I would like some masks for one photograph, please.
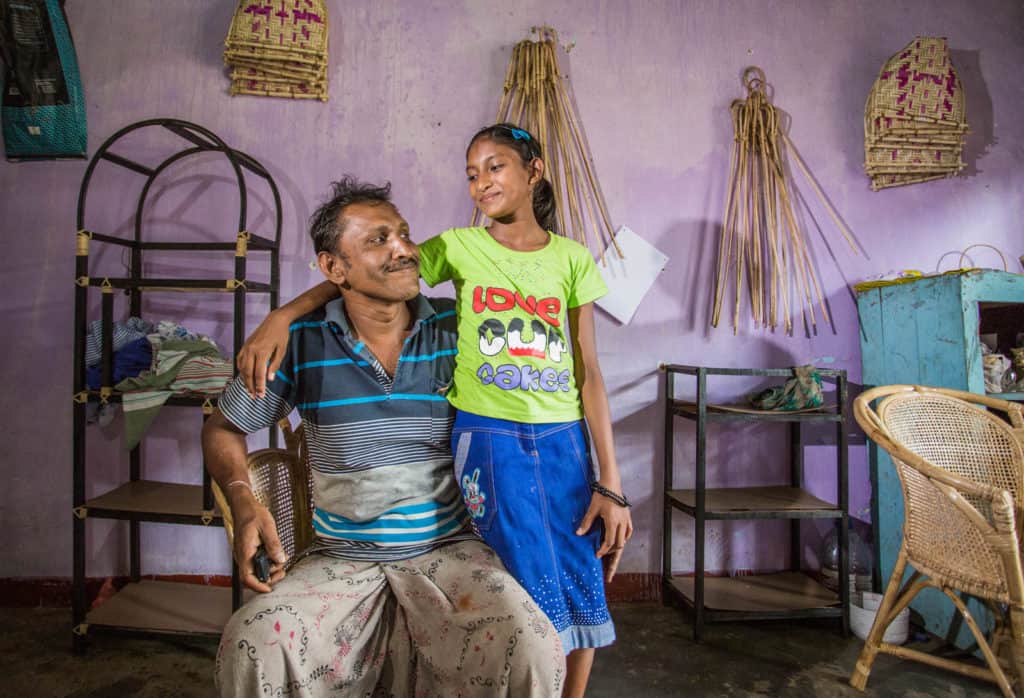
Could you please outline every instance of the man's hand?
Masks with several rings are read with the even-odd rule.
[[[594,492],[588,509],[576,533],[581,536],[588,532],[596,518],[600,517],[604,525],[604,537],[601,545],[596,554],[597,558],[603,558],[610,553],[609,557],[605,560],[606,581],[611,582],[614,577],[626,543],[633,535],[633,526],[629,508],[623,507],[601,494]]]
[[[285,576],[284,563],[288,560],[280,543],[273,518],[268,510],[249,495],[230,504],[234,520],[234,557],[239,568],[240,579],[243,585],[255,591],[265,593],[271,591],[272,586]],[[261,542],[265,548],[271,562],[269,583],[260,582],[255,575],[253,567],[253,558]]]
[[[255,398],[264,396],[267,382],[273,379],[284,357],[289,337],[290,315],[280,309],[271,312],[246,340],[236,359],[236,366],[249,394]]]

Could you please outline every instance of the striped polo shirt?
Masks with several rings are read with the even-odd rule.
[[[454,412],[444,396],[454,371],[456,348],[456,320],[453,300],[419,297],[409,302],[415,322],[404,344],[394,376],[389,376],[365,345],[354,337],[340,297],[291,325],[288,350],[264,398],[251,399],[239,378],[232,381],[217,404],[227,419],[247,434],[267,428],[297,408],[304,425],[313,480],[314,524],[318,551],[345,559],[385,561],[411,558],[445,543],[474,537],[453,473],[449,438]]]

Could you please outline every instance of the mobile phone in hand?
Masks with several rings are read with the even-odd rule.
[[[258,580],[263,583],[267,583],[270,578],[270,560],[264,547],[260,544],[253,558],[253,571]]]

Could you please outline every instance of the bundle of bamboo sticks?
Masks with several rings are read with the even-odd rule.
[[[613,245],[619,254],[603,195],[594,173],[592,159],[566,78],[559,68],[556,51],[558,44],[557,32],[549,27],[534,27],[532,32],[539,35],[539,41],[525,40],[515,45],[507,71],[496,121],[514,123],[528,130],[536,136],[540,143],[546,168],[546,175],[553,187],[556,201],[558,232],[583,244],[601,259],[609,245]],[[472,224],[478,225],[483,217],[479,210],[474,210]]]
[[[742,77],[748,94],[746,100],[735,100],[731,106],[734,140],[718,256],[712,326],[718,326],[728,286],[734,286],[733,329],[735,334],[739,327],[744,285],[749,288],[751,310],[756,326],[775,330],[781,322],[787,335],[793,333],[794,308],[798,309],[807,332],[816,332],[818,323],[813,301],[816,297],[824,322],[831,322],[805,236],[793,205],[801,198],[794,185],[789,163],[795,164],[816,192],[832,219],[856,254],[853,237],[813,178],[780,124],[780,113],[767,99],[765,75],[759,67],[749,67]]]

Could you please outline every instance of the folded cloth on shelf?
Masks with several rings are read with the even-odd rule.
[[[155,330],[152,324],[138,317],[132,316],[124,322],[114,322],[112,329],[113,344],[112,351],[117,352],[126,345],[143,338]],[[99,364],[102,357],[102,320],[93,320],[88,328],[85,340],[85,363],[88,368]]]
[[[151,342],[155,344],[159,344],[167,340],[202,340],[216,347],[215,342],[205,335],[201,335],[193,332],[181,325],[171,320],[161,320],[155,326],[151,326],[148,336]]]
[[[823,403],[822,385],[820,376],[814,366],[810,365],[793,367],[794,377],[787,380],[783,385],[771,387],[749,397],[749,402],[754,408],[764,410],[789,411],[820,407]]]
[[[115,389],[124,393],[122,399],[125,416],[125,445],[127,449],[134,448],[168,399],[173,395],[196,393],[206,395],[220,394],[233,375],[233,369],[230,361],[221,356],[216,346],[204,339],[168,339],[154,342],[151,336],[155,351],[152,370],[146,371],[136,377],[126,379],[116,384]]]
[[[112,381],[115,385],[128,378],[135,377],[150,369],[152,364],[152,348],[149,340],[144,336],[123,346],[114,352],[112,358]],[[86,383],[91,390],[98,390],[102,385],[102,366],[98,364],[87,368]]]

